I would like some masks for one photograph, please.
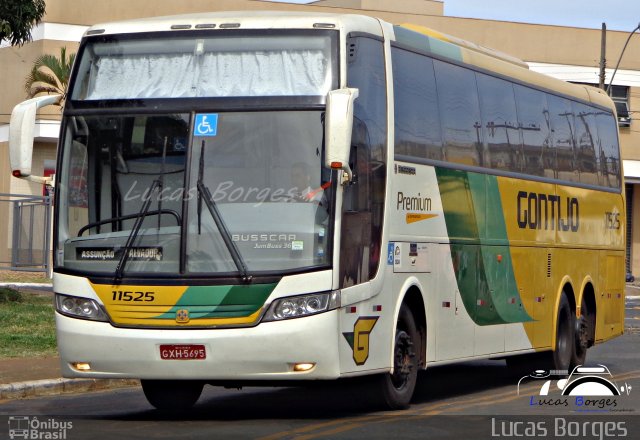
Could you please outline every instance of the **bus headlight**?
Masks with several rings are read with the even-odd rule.
[[[289,319],[312,315],[335,309],[340,307],[340,291],[333,291],[335,292],[318,293],[288,297],[278,299],[273,302],[266,313],[263,321],[273,321]]]
[[[55,303],[56,311],[64,315],[76,318],[107,322],[108,318],[106,313],[100,305],[95,301],[91,299],[58,294],[55,294]]]

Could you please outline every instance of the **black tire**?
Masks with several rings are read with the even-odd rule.
[[[552,370],[565,370],[570,371],[571,364],[574,348],[575,320],[569,302],[565,293],[563,292],[560,300],[557,317],[555,350],[551,351],[546,354],[547,359],[547,363]]]
[[[143,391],[149,403],[159,410],[166,411],[180,411],[187,410],[193,406],[199,398],[202,393],[204,382],[184,380],[141,380]]]
[[[417,330],[413,315],[407,305],[403,304],[400,311],[396,327],[394,347],[394,373],[376,377],[376,391],[385,407],[392,410],[404,409],[408,408],[416,386],[418,371],[418,361],[419,357],[416,352],[421,346],[420,336]]]
[[[574,339],[574,345],[571,360],[571,369],[576,367],[585,363],[588,348],[592,343],[592,329],[593,321],[592,317],[593,311],[590,310],[583,296],[581,303],[581,316],[575,318]]]

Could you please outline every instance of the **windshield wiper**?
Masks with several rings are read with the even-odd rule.
[[[233,241],[231,235],[220,214],[215,201],[212,196],[208,187],[203,183],[204,165],[204,151],[205,141],[203,140],[201,145],[201,149],[199,163],[199,170],[197,183],[198,197],[198,234],[201,234],[201,220],[202,202],[203,200],[208,209],[236,266],[241,275],[243,281],[248,283],[252,281],[252,276],[248,274],[248,270],[244,261],[236,245]]]
[[[162,189],[162,182],[157,179],[153,181],[148,193],[148,196],[135,218],[136,219],[133,227],[123,248],[123,252],[121,256],[115,271],[114,284],[122,278],[122,275],[129,256],[129,252],[133,245],[151,205],[151,196],[156,189]]]

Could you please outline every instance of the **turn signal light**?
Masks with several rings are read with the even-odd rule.
[[[293,367],[294,372],[304,372],[312,370],[315,366],[317,364],[313,363],[295,363]]]
[[[72,362],[74,363],[70,363],[71,367],[76,370],[81,371],[90,371],[91,369],[90,363],[86,362]]]

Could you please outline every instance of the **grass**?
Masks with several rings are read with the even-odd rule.
[[[51,294],[35,294],[16,291],[12,289],[0,288],[0,358],[25,357],[36,357],[56,354],[56,345],[53,302]]]
[[[21,283],[49,283],[52,281],[42,272],[28,272],[14,271],[2,270],[0,273],[0,282]]]

